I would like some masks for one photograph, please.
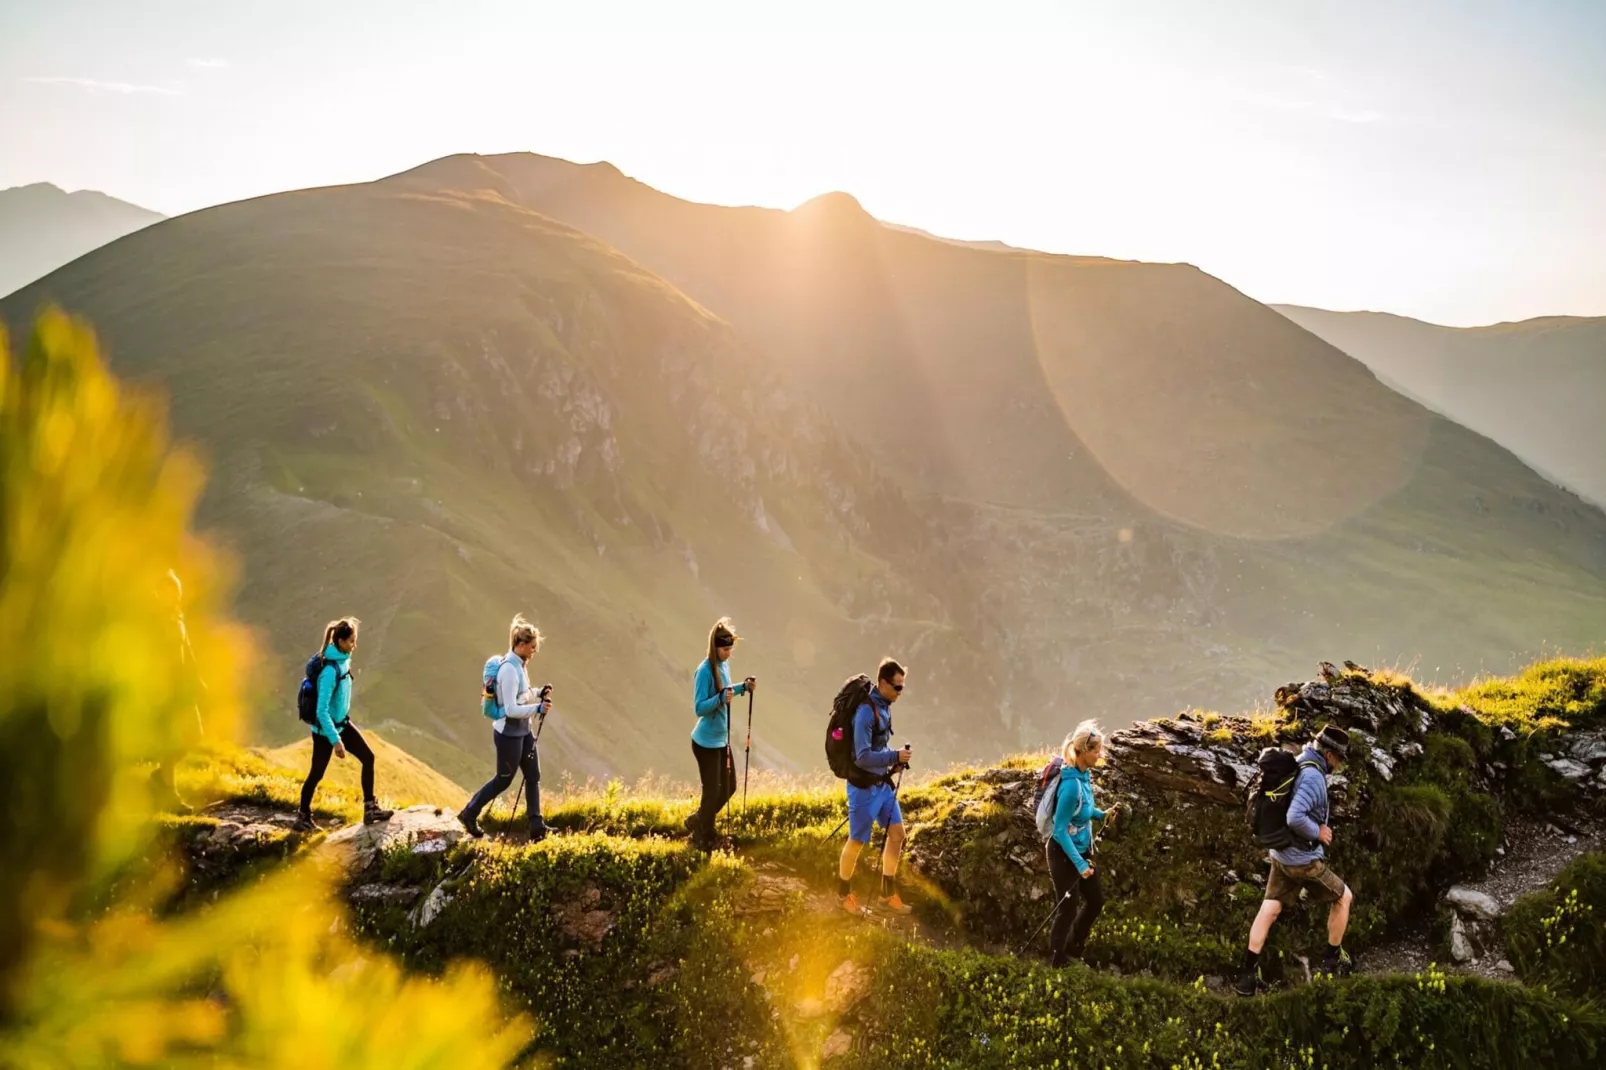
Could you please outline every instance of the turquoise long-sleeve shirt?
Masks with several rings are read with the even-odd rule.
[[[1054,813],[1053,841],[1059,845],[1079,873],[1088,868],[1086,857],[1092,846],[1092,820],[1105,820],[1105,813],[1095,806],[1091,779],[1088,771],[1068,763],[1062,767]]]
[[[348,722],[351,699],[351,680],[348,666],[349,654],[343,652],[331,642],[322,653],[326,663],[318,675],[317,688],[316,731],[333,745],[340,745],[340,731]]]
[[[714,683],[715,677],[709,661],[705,659],[698,667],[694,680],[694,709],[697,721],[690,738],[697,745],[708,748],[722,748],[729,744],[729,724],[728,712],[721,701],[722,688],[732,687],[728,660],[718,662],[719,684]],[[733,694],[738,696],[746,694],[745,681],[734,686]]]

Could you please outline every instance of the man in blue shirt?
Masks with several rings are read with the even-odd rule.
[[[1328,777],[1341,771],[1347,756],[1348,732],[1328,724],[1300,754],[1286,823],[1294,841],[1289,847],[1271,850],[1270,867],[1263,902],[1252,926],[1242,972],[1235,989],[1239,995],[1252,997],[1259,988],[1258,957],[1283,906],[1298,904],[1302,890],[1312,903],[1331,903],[1328,925],[1329,949],[1317,971],[1341,977],[1352,971],[1352,961],[1342,944],[1353,900],[1351,889],[1325,863],[1325,848],[1334,838],[1329,822]]]
[[[842,908],[854,916],[863,913],[850,883],[861,851],[869,841],[876,822],[886,830],[880,893],[876,906],[891,913],[905,915],[912,911],[898,895],[894,884],[904,841],[901,813],[892,779],[894,773],[908,766],[911,754],[909,746],[894,751],[888,747],[892,733],[891,708],[904,689],[905,670],[897,661],[886,657],[879,666],[876,683],[853,717],[853,765],[846,784],[849,836],[839,859],[838,895]]]

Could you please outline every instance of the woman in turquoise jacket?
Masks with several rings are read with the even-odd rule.
[[[695,844],[709,850],[715,842],[715,818],[735,793],[736,781],[729,732],[731,698],[756,691],[756,678],[750,677],[732,687],[729,660],[738,638],[728,618],[720,618],[709,633],[707,658],[699,665],[694,678],[694,710],[697,720],[691,735],[692,750],[698,766],[701,788],[700,808],[686,822]]]
[[[312,821],[311,806],[314,794],[326,771],[331,755],[344,760],[348,752],[360,761],[365,824],[388,820],[393,812],[380,807],[374,793],[375,758],[372,750],[349,717],[351,701],[351,674],[349,660],[356,647],[359,622],[354,616],[328,623],[324,631],[320,666],[314,663],[308,675],[316,668],[317,705],[315,723],[311,726],[312,740],[311,768],[302,788],[299,812],[293,827],[298,831],[314,831],[319,827]]]
[[[1071,959],[1081,959],[1088,935],[1104,904],[1100,878],[1092,859],[1092,821],[1108,822],[1106,814],[1095,806],[1090,770],[1104,757],[1104,736],[1096,722],[1089,720],[1080,725],[1064,740],[1052,835],[1046,843],[1047,859],[1056,895],[1056,915],[1051,933],[1052,965],[1063,966]]]

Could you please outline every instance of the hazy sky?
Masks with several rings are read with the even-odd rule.
[[[0,0],[0,187],[44,180],[72,189],[94,188],[170,214],[283,189],[372,179],[448,153],[528,150],[584,161],[607,159],[649,184],[690,199],[790,207],[830,189],[850,190],[876,216],[957,237],[990,238],[1052,251],[1195,263],[1262,300],[1387,310],[1460,325],[1554,313],[1606,315],[1606,2],[1594,0],[1149,0],[921,3],[467,0],[274,0]]]

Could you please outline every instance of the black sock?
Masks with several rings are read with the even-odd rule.
[[[894,894],[895,888],[894,882],[895,878],[891,876],[883,875],[881,878],[881,897],[886,898],[890,897]]]
[[[839,897],[845,897],[851,893],[851,878],[839,878],[837,884]]]
[[[1338,944],[1330,944],[1327,951],[1327,958],[1330,960],[1339,960],[1343,954],[1342,941]]]
[[[1256,968],[1258,964],[1259,953],[1246,949],[1242,970],[1246,973]]]

